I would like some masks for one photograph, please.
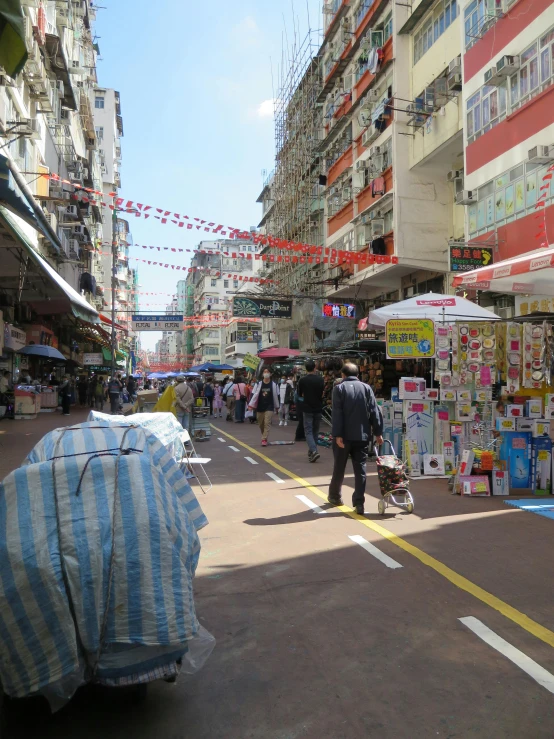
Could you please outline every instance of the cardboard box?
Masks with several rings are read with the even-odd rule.
[[[410,477],[417,477],[421,476],[421,463],[417,441],[409,439],[405,439],[405,456],[406,462],[410,470]]]
[[[430,475],[445,476],[445,464],[443,454],[426,454],[423,458],[423,463],[424,475]]]
[[[512,418],[498,417],[496,420],[496,431],[507,432],[516,431],[516,419]]]
[[[554,407],[546,407],[544,413],[544,415],[545,419],[550,420],[554,419]]]
[[[489,480],[488,476],[463,476],[461,479],[461,494],[474,497],[486,497],[491,495],[490,490]]]
[[[440,393],[440,402],[455,402],[457,399],[457,392],[455,389],[447,388],[441,388]]]
[[[545,397],[545,408],[550,408],[554,409],[554,393],[550,394],[546,394]]]
[[[456,402],[456,421],[463,422],[472,421],[475,419],[476,409],[471,403],[471,401]]]
[[[549,437],[533,438],[532,445],[532,487],[534,495],[550,495],[552,488],[552,442]]]
[[[507,404],[506,407],[506,417],[509,418],[523,417],[524,415],[525,408],[523,405]]]
[[[509,431],[502,434],[502,442],[499,455],[500,459],[506,461],[510,476],[510,489],[520,489],[529,488],[531,483],[531,444],[532,436],[530,432]]]
[[[450,441],[443,442],[442,451],[444,459],[444,467],[446,475],[451,475],[454,473],[455,463],[454,442]]]
[[[526,416],[530,418],[542,418],[543,412],[542,399],[538,398],[534,398],[526,401]]]
[[[534,419],[530,418],[517,418],[515,419],[503,419],[506,421],[515,421],[515,430],[519,431],[523,431],[533,433],[534,429]]]
[[[475,391],[474,396],[475,401],[481,403],[488,402],[492,402],[492,389],[481,389]]]
[[[493,470],[492,475],[492,495],[509,495],[509,476],[507,472],[502,470]]]
[[[551,425],[550,424],[550,420],[538,419],[531,419],[532,423],[532,429],[531,429],[533,437],[537,438],[540,437],[549,437]]]
[[[461,457],[460,464],[460,475],[471,475],[471,471],[473,466],[475,456],[473,450],[464,450]]]
[[[426,400],[437,401],[439,400],[440,391],[436,388],[428,388],[426,389],[425,398]]]
[[[472,395],[470,390],[466,389],[458,389],[457,394],[457,399],[458,401],[462,401],[470,403],[472,398],[471,395]]]
[[[399,398],[403,400],[413,399],[414,400],[425,400],[426,390],[426,380],[423,378],[401,378],[399,382]]]

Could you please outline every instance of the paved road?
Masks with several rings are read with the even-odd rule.
[[[332,509],[324,502],[332,464],[330,450],[323,449],[320,462],[308,464],[306,445],[260,447],[257,427],[218,422],[214,437],[200,449],[214,459],[209,468],[215,488],[201,499],[211,524],[201,532],[203,549],[195,585],[197,608],[202,623],[218,638],[215,652],[197,676],[180,678],[176,685],[153,684],[143,703],[136,704],[131,694],[100,689],[83,691],[51,720],[20,715],[8,736],[25,737],[170,739],[277,739],[353,737],[406,738],[550,739],[554,734],[554,592],[551,561],[552,521],[507,507],[500,499],[462,499],[448,495],[444,481],[420,481],[412,484],[417,507],[411,517],[395,510],[383,520],[377,513],[378,490],[374,466],[370,470],[366,517],[360,518],[349,509]],[[272,439],[291,440],[293,428],[272,428]]]

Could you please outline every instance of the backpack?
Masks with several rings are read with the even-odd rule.
[[[246,391],[246,386],[242,383],[238,383],[237,385],[240,396],[240,400],[242,401],[246,401],[247,400]],[[241,390],[241,384],[244,389],[244,394]]]
[[[119,381],[114,379],[115,380],[110,380],[109,384],[108,385],[109,393],[111,393],[115,394],[115,393],[119,394],[121,390],[121,387]]]
[[[291,404],[294,398],[294,391],[293,387],[289,384],[287,382],[286,387],[284,404]]]
[[[95,397],[101,398],[104,394],[104,388],[103,383],[99,382],[97,382],[95,386],[94,393]]]

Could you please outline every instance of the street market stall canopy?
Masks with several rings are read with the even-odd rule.
[[[268,349],[258,352],[258,356],[263,359],[275,359],[293,357],[300,356],[301,352],[297,350],[277,347],[273,347]]]
[[[388,320],[399,319],[431,319],[439,322],[452,323],[456,322],[500,320],[499,316],[488,310],[470,301],[458,296],[427,293],[372,311],[368,316],[368,326],[384,327]]]
[[[227,370],[233,370],[237,368],[227,365],[213,364],[208,362],[197,366],[190,367],[190,372],[200,373],[201,372],[215,372]]]
[[[17,222],[15,217],[0,206],[0,272],[2,290],[10,291],[19,302],[30,304],[38,315],[55,315],[69,313],[89,323],[98,324],[100,320],[97,311],[72,287],[60,275],[36,250],[21,225]]]
[[[477,269],[454,278],[454,287],[463,287],[474,290],[484,290],[494,292],[554,296],[554,247],[551,247],[499,262],[490,266]]]

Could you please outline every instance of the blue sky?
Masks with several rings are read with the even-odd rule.
[[[218,0],[207,3],[175,0],[101,0],[106,9],[98,9],[96,27],[101,56],[98,66],[98,84],[120,90],[124,126],[122,182],[121,195],[127,199],[244,229],[259,223],[262,207],[255,201],[262,188],[262,170],[272,171],[274,163],[273,93],[272,72],[276,89],[285,29],[290,43],[296,26],[302,39],[309,28],[321,29],[321,0]],[[192,249],[199,241],[198,233],[187,233],[173,225],[129,216],[134,243]],[[173,292],[179,272],[139,264],[141,291]],[[146,311],[161,311],[170,298],[158,296],[141,298]],[[166,261],[188,265],[191,254],[169,254]],[[159,334],[142,333],[142,347],[153,348]],[[133,247],[130,255],[153,260],[153,251]],[[160,303],[164,305],[146,307],[145,303]]]

